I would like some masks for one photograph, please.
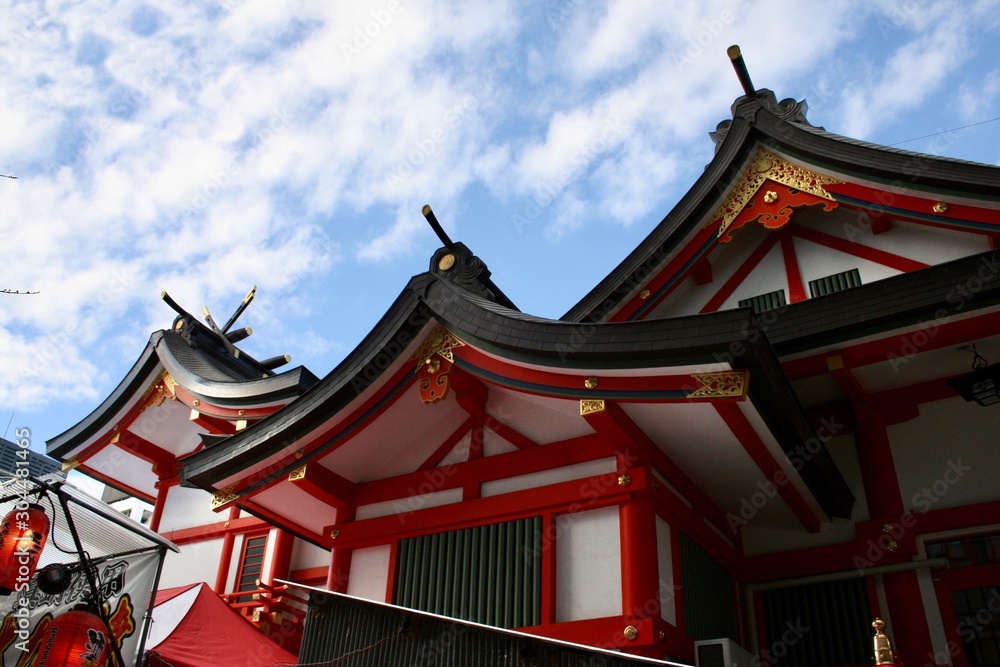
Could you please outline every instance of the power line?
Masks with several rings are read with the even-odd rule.
[[[1000,116],[992,119],[986,120],[971,124],[921,136],[905,140],[887,145],[890,147],[896,146],[918,140],[932,137],[985,124],[1000,120]]]

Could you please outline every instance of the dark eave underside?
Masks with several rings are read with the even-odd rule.
[[[792,304],[779,314],[767,329],[767,337],[781,357],[920,324],[945,321],[949,318],[963,316],[978,310],[1000,305],[1000,249],[983,253],[885,279],[833,294]]]

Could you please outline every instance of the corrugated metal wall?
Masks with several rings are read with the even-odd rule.
[[[769,652],[771,664],[777,667],[832,667],[837,665],[870,663],[872,651],[869,601],[864,578],[777,589],[761,593],[764,612],[764,626],[768,644],[761,648]]]
[[[300,666],[315,663],[351,667],[570,667],[648,667],[648,663],[572,649],[533,638],[526,638],[425,616],[349,598],[313,593],[299,657]]]
[[[730,638],[738,642],[733,582],[732,577],[728,570],[685,534],[681,531],[680,538],[683,600],[687,633],[695,640]]]
[[[527,519],[401,540],[399,544],[396,603],[405,607],[505,628],[525,627],[539,624],[541,607],[541,517]]]
[[[809,282],[809,288],[812,297],[816,297],[834,293],[862,285],[858,268],[815,280]]]

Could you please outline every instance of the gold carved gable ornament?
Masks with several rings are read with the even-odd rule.
[[[437,403],[447,396],[449,385],[449,376],[454,364],[454,356],[453,349],[467,345],[439,324],[431,331],[410,359],[417,362],[417,373],[419,384],[419,395],[422,402],[429,404]]]
[[[831,211],[838,205],[833,196],[822,186],[843,183],[839,180],[815,172],[787,161],[762,148],[758,148],[737,184],[711,218],[711,224],[719,223],[718,237],[720,244],[732,240],[731,233],[750,222],[757,221],[769,229],[779,229],[788,223],[795,208],[805,205],[822,204],[825,211]]]

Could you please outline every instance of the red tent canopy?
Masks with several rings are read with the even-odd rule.
[[[297,664],[296,656],[282,649],[262,634],[216,595],[206,583],[162,590],[157,593],[153,613],[153,620],[146,643],[146,652],[149,667],[204,667],[208,665],[239,665],[249,667],[275,667],[293,666]]]

